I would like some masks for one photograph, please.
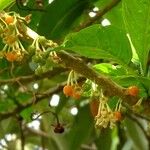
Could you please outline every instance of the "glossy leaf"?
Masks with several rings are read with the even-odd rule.
[[[100,149],[106,150],[110,150],[111,148],[111,144],[112,140],[111,137],[112,131],[109,129],[102,129],[100,134],[98,138],[96,140],[96,146]]]
[[[119,4],[110,11],[107,13],[106,13],[105,17],[109,20],[111,24],[121,29],[125,29],[123,17],[122,12],[122,8],[121,1]]]
[[[40,22],[39,21],[39,26],[38,30],[39,34],[41,34],[47,37],[47,38],[56,39],[60,39],[60,37],[67,32],[68,32],[68,30],[71,26],[72,24],[78,16],[80,16],[82,12],[87,5],[89,0],[81,0],[83,1],[77,0],[57,0],[56,2],[56,0],[52,2],[46,9],[47,12],[43,14],[43,15]]]
[[[129,33],[131,40],[135,48],[140,60],[142,68],[144,73],[146,72],[146,68],[148,56],[149,51],[150,47],[150,1],[148,0],[138,0],[140,1],[135,0],[129,1],[131,0],[123,0],[122,3],[123,11],[124,21],[127,31],[127,33]]]
[[[94,70],[95,68],[97,72],[98,70],[98,72],[112,76],[119,76],[127,74],[126,70],[122,67],[118,65],[117,66],[107,63],[100,63],[102,64],[97,64],[93,66],[94,68]]]
[[[63,48],[67,50],[71,50],[83,56],[90,58],[99,59],[103,58],[104,59],[116,61],[116,62],[124,64],[128,64],[130,61],[132,56],[131,49],[130,45],[126,36],[125,32],[113,26],[102,27],[98,25],[94,25],[84,29],[77,33],[75,33],[69,36],[66,39],[63,45]]]
[[[89,113],[88,106],[86,106],[82,108],[79,111],[79,113],[75,119],[74,125],[71,129],[70,133],[67,136],[68,140],[70,141],[69,144],[69,149],[67,150],[77,150],[81,148],[80,146],[88,139],[92,130],[93,126],[92,127],[93,122],[92,121],[91,114]],[[84,117],[84,122],[83,120]]]

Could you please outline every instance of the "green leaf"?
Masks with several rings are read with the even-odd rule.
[[[100,149],[105,150],[110,150],[111,149],[112,137],[111,139],[112,130],[108,128],[109,129],[102,129],[100,134],[98,138],[96,138],[95,142],[97,147],[98,147],[99,150],[102,150]]]
[[[27,108],[22,111],[21,111],[20,115],[22,116],[20,117],[24,117],[22,118],[28,122],[29,121],[31,121],[31,115],[33,111],[32,107],[29,107]]]
[[[68,134],[66,138],[68,139],[69,149],[67,150],[77,150],[81,148],[80,146],[89,138],[91,132],[93,127],[93,123],[90,112],[89,111],[88,105],[84,107],[79,109],[79,112],[76,118],[75,117],[75,121],[73,127],[72,127],[70,132]]]
[[[0,10],[2,10],[9,6],[9,5],[15,1],[16,0],[0,0]]]
[[[83,1],[77,0],[56,0],[58,1],[54,1],[46,8],[47,12],[43,14],[43,15],[40,22],[39,23],[38,33],[43,35],[47,37],[47,38],[56,39],[60,39],[62,35],[66,33],[70,28],[72,24],[78,16],[80,16],[84,9],[87,5],[89,0],[81,0]]]
[[[123,17],[122,12],[122,6],[120,2],[119,4],[110,11],[107,13],[106,14],[104,17],[105,19],[105,17],[110,21],[111,25],[113,25],[121,29],[125,29]]]
[[[144,134],[141,129],[136,123],[136,122],[133,121],[129,119],[127,119],[126,118],[125,123],[127,130],[127,132],[133,143],[133,147],[137,150],[148,150],[148,142]]]
[[[97,69],[95,70],[101,73],[106,74],[107,74],[111,76],[119,76],[127,74],[126,70],[122,67],[118,65],[116,66],[113,65],[108,63],[100,63],[102,64],[98,64],[94,65],[94,69]]]
[[[5,101],[0,101],[0,112],[8,112],[13,110],[16,106],[12,99],[5,99]]]
[[[144,73],[146,72],[146,67],[148,56],[149,51],[150,47],[150,1],[148,0],[138,0],[140,1],[135,0],[129,1],[131,0],[123,0],[122,3],[123,11],[124,21],[127,31],[129,34],[132,42],[135,48],[140,60],[142,68]]]
[[[75,33],[67,37],[63,45],[63,49],[70,50],[74,51],[74,52],[78,53],[83,56],[90,58],[99,59],[103,58],[104,59],[112,60],[118,62],[118,63],[127,64],[130,62],[132,55],[131,48],[125,32],[122,30],[113,26],[102,27],[99,25],[94,25],[84,29],[77,33]]]
[[[23,104],[29,102],[31,99],[33,95],[32,94],[19,92],[19,93],[16,94],[16,98],[18,102]]]

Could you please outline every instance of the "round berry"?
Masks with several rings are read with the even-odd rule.
[[[5,18],[5,22],[8,24],[10,24],[14,22],[14,17],[12,16],[8,16]]]
[[[114,117],[116,121],[120,121],[122,119],[122,115],[120,111],[115,111],[114,113]]]
[[[66,96],[72,96],[73,92],[73,87],[70,85],[66,85],[65,87],[64,85],[63,92]]]
[[[5,53],[5,55],[6,59],[10,62],[16,61],[17,59],[17,54],[13,52],[9,52]]]
[[[130,86],[127,90],[128,95],[135,96],[137,96],[139,93],[139,88],[136,86]]]
[[[93,117],[95,117],[97,115],[99,106],[99,101],[97,100],[92,100],[90,104],[90,110]]]
[[[61,125],[59,124],[55,126],[54,131],[56,133],[60,133],[60,134],[64,132],[64,127]]]
[[[73,98],[78,100],[79,98],[80,100],[81,94],[81,93],[77,91],[74,91],[72,95]]]

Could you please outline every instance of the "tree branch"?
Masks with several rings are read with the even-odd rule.
[[[137,102],[137,98],[132,96],[126,95],[125,88],[122,87],[117,84],[109,78],[105,76],[99,74],[91,68],[85,64],[82,60],[74,57],[68,53],[64,51],[60,51],[62,52],[58,52],[57,54],[61,59],[65,66],[73,70],[87,78],[91,80],[101,87],[104,91],[107,96],[117,96],[121,98],[123,100],[129,104],[135,104]]]
[[[39,80],[46,78],[54,77],[54,76],[59,74],[67,70],[65,69],[61,67],[62,68],[58,67],[56,68],[55,68],[52,70],[48,71],[44,73],[39,76],[34,74],[33,75],[23,76],[18,77],[9,79],[1,80],[0,81],[0,85],[11,83],[18,81],[22,83],[27,83]]]

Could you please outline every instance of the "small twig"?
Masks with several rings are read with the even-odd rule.
[[[41,113],[37,116],[35,118],[33,117],[34,113],[31,115],[31,119],[34,120],[36,120],[41,116],[45,114],[50,113],[55,116],[55,117],[57,121],[58,124],[59,122],[59,120],[57,114],[54,112],[49,110],[47,111],[43,111],[45,112]]]
[[[4,113],[0,113],[0,121],[3,121],[1,120],[6,119],[14,115],[18,114],[23,110],[33,105],[33,99],[35,98],[32,98],[28,103],[24,104],[19,104],[19,107],[14,108],[12,111]],[[54,93],[56,93],[62,90],[64,86],[66,83],[67,82],[63,82],[61,83],[55,87],[52,88],[40,94],[37,94],[35,95],[36,99],[35,104],[43,100],[43,99],[48,97]]]
[[[99,11],[97,13],[95,17],[91,18],[87,21],[85,22],[75,29],[75,31],[78,31],[88,26],[89,26],[99,19],[105,14],[108,12],[118,4],[121,0],[111,0],[111,2],[109,3],[103,8]]]
[[[34,74],[32,75],[25,76],[15,77],[10,79],[0,80],[0,85],[11,83],[13,83],[17,81],[19,81],[26,84],[27,83],[32,82],[38,80],[40,80],[46,78],[55,77],[53,76],[57,75],[62,72],[66,71],[66,69],[62,68],[57,67],[59,68],[55,68],[51,71],[48,71],[44,73],[39,76]]]
[[[21,121],[19,117],[17,117],[18,125],[19,123],[20,132],[21,146],[21,150],[24,150],[25,146],[25,139],[24,132],[22,126],[23,128],[23,124],[21,123],[23,123],[21,118]]]

